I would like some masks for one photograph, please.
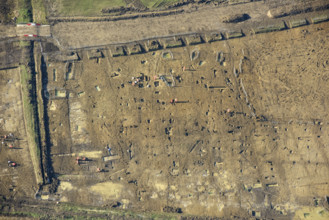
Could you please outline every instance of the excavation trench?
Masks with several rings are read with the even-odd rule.
[[[48,77],[47,66],[43,56],[41,56],[40,71],[41,69],[41,92],[42,104],[41,108],[43,108],[43,120],[44,138],[42,146],[43,158],[43,166],[45,178],[45,183],[47,184],[51,184],[48,190],[52,193],[56,191],[57,185],[57,181],[54,176],[54,173],[51,160],[51,140],[49,128],[48,104],[47,87],[48,81]]]

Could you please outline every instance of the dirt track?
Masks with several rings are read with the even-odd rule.
[[[16,36],[16,27],[12,25],[0,25],[0,38],[1,40],[5,38],[14,37]]]
[[[168,16],[149,18],[138,18],[130,20],[124,20],[105,22],[61,22],[54,25],[51,31],[54,38],[58,39],[61,45],[65,48],[81,48],[91,46],[96,46],[133,41],[137,41],[142,39],[162,37],[162,36],[182,34],[217,30],[220,31],[230,30],[232,26],[222,22],[227,16],[227,14],[246,13],[253,17],[252,22],[262,22],[267,16],[268,6],[260,2],[256,3],[219,8],[210,8],[206,7],[194,12]],[[235,25],[236,30],[240,29],[242,25]],[[247,21],[242,24],[246,27],[249,23]]]

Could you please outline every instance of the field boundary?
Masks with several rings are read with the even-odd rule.
[[[35,115],[35,111],[30,94],[30,90],[32,90],[31,86],[28,85],[31,78],[30,74],[25,65],[20,65],[19,68],[20,73],[21,89],[21,93],[23,104],[23,110],[24,114],[23,114],[26,133],[27,133],[28,145],[32,162],[33,167],[36,179],[36,181],[39,186],[43,184],[42,170],[41,166],[41,162],[40,158],[41,154],[38,143],[38,135],[36,131],[37,129]]]
[[[111,21],[128,20],[132,19],[150,17],[156,17],[173,15],[180,14],[186,12],[182,9],[178,9],[180,10],[174,9],[176,10],[166,10],[158,12],[148,12],[132,14],[127,15],[115,16],[105,16],[93,17],[77,16],[71,17],[67,16],[59,17],[49,17],[48,19],[50,24],[55,24],[59,22],[90,22]]]
[[[265,23],[265,25],[260,25],[253,27],[242,29],[234,29],[223,31],[218,30],[199,32],[180,33],[176,34],[146,38],[140,40],[123,42],[116,42],[109,44],[76,48],[71,47],[66,49],[62,48],[58,41],[53,37],[47,38],[55,40],[53,43],[57,43],[60,48],[64,49],[63,51],[72,51],[106,49],[110,48],[111,56],[126,56],[164,49],[167,49],[175,47],[182,47],[190,45],[194,45],[238,38],[253,35],[287,30],[301,27],[307,25],[311,25],[329,21],[329,10],[324,13],[302,17],[291,17],[288,19],[281,19],[275,20],[271,23]],[[158,46],[154,48],[151,46],[152,42],[156,42]],[[55,52],[54,54],[61,54],[61,52]]]

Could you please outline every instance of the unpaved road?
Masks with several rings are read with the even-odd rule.
[[[66,48],[81,48],[91,46],[97,46],[124,42],[137,41],[143,39],[160,37],[164,36],[217,30],[222,31],[230,29],[231,25],[222,22],[229,14],[236,14],[247,13],[252,19],[234,27],[239,30],[242,24],[245,27],[253,23],[262,22],[266,19],[268,19],[266,14],[269,8],[267,5],[261,2],[256,3],[217,8],[212,8],[204,7],[199,10],[194,12],[161,17],[145,18],[138,18],[134,19],[104,22],[61,22],[54,25],[51,31],[54,38],[58,39],[61,45]]]

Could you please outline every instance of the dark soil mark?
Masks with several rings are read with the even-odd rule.
[[[43,47],[44,51],[42,51],[46,53],[59,51],[59,48],[52,43],[46,42],[44,44],[43,42]]]
[[[0,24],[6,24],[13,23],[14,25],[15,21],[11,18],[13,18],[13,13],[14,5],[15,7],[14,1],[10,0],[1,0],[0,3]]]
[[[226,23],[237,23],[245,21],[251,18],[248,14],[235,14],[237,15],[233,15],[229,17],[222,22]]]
[[[44,158],[43,163],[44,169],[46,173],[46,183],[51,184],[50,188],[49,189],[51,193],[57,192],[56,191],[58,184],[58,182],[54,175],[54,171],[52,166],[51,155],[50,156],[51,148],[51,138],[49,128],[48,104],[48,98],[46,95],[48,80],[47,66],[43,56],[41,56],[41,68],[40,66],[42,77],[42,89],[43,111],[44,112],[43,119],[44,126],[45,132],[45,145],[43,151]]]

